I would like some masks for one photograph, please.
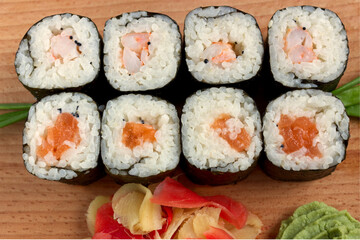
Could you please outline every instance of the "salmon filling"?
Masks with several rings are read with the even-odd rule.
[[[155,135],[156,131],[151,125],[131,122],[126,122],[124,129],[123,127],[122,139],[122,143],[127,147],[131,149],[143,144],[144,142],[148,142],[152,143],[156,141]]]
[[[292,153],[301,149],[301,148],[305,148],[307,151],[305,155],[312,158],[317,157],[321,158],[322,155],[318,148],[317,143],[314,147],[313,142],[314,138],[318,135],[318,131],[316,125],[310,118],[306,117],[300,117],[293,119],[286,115],[282,114],[279,122],[278,126],[280,133],[284,140],[282,147],[283,151],[288,154]]]
[[[44,158],[47,154],[51,153],[59,161],[64,152],[70,148],[72,143],[78,146],[81,141],[80,133],[79,132],[78,121],[72,114],[68,113],[61,113],[57,118],[54,126],[47,128],[45,133],[42,139],[42,143],[37,149],[37,157]]]
[[[311,62],[316,59],[317,59],[316,55],[313,50],[313,45],[312,38],[309,32],[304,28],[296,27],[298,28],[289,29],[287,32],[286,36],[284,38],[285,45],[284,46],[284,50],[293,63],[310,62]]]
[[[229,145],[235,150],[239,152],[241,152],[245,150],[249,147],[251,143],[251,139],[250,136],[244,128],[241,128],[241,131],[238,133],[234,132],[229,129],[229,127],[226,122],[230,119],[233,118],[228,114],[222,114],[212,123],[211,128],[218,132],[219,136],[225,140],[226,140]]]
[[[74,39],[74,33],[72,28],[65,28],[60,34],[53,36],[50,40],[51,49],[50,47],[51,59],[53,61],[60,59],[62,63],[63,62],[69,61],[74,59],[78,57],[81,53],[80,49],[81,43]]]
[[[150,42],[150,37],[151,33],[130,33],[125,35],[121,39],[121,43],[124,48],[120,50],[120,57],[124,65],[125,69],[127,69],[130,74],[133,74],[140,71],[141,66],[145,65],[148,61],[150,56],[149,55],[149,51],[148,47],[151,43]]]

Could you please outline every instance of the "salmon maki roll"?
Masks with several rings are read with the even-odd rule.
[[[231,7],[223,6],[213,7],[197,8],[193,10],[186,16],[184,30],[186,61],[187,67],[191,74],[197,81],[212,84],[223,84],[238,83],[255,78],[259,73],[262,66],[264,50],[262,35],[255,18],[251,15]]]
[[[30,28],[21,41],[15,59],[15,66],[20,82],[38,99],[48,95],[65,91],[72,91],[90,92],[94,87],[97,81],[101,66],[101,60],[100,56],[102,43],[101,38],[95,24],[89,18],[67,13],[65,13],[44,18]]]
[[[349,119],[345,111],[344,106],[340,100],[328,93],[318,90],[297,90],[288,92],[271,102],[267,107],[263,123],[263,133],[267,158],[263,164],[264,169],[271,177],[281,180],[288,180],[301,181],[317,179],[330,174],[345,158],[347,144],[349,137]]]
[[[271,71],[275,82],[286,90],[293,90],[297,88],[314,88],[326,91],[331,91],[335,89],[346,68],[349,52],[347,35],[343,24],[338,16],[333,12],[327,9],[309,6],[297,6],[278,10],[272,17],[268,25],[268,41]]]
[[[220,185],[235,182],[248,176],[255,166],[258,158],[262,149],[261,128],[261,122],[260,115],[254,102],[244,91],[237,89],[220,87],[222,88],[212,88],[197,92],[187,99],[182,111],[181,121],[182,123],[182,140],[183,152],[186,159],[184,167],[185,171],[190,178],[194,181],[201,184]]]
[[[108,102],[104,111],[102,125],[101,154],[106,170],[118,183],[135,182],[146,184],[160,181],[173,172],[179,162],[180,151],[179,120],[175,107],[171,104],[158,98],[148,95],[138,95],[130,94],[121,96]]]
[[[23,157],[26,168],[30,173],[40,178],[74,184],[86,185],[96,180],[103,175],[102,165],[98,163],[98,159],[100,148],[100,116],[95,103],[91,98],[84,94],[78,93],[62,93],[45,97],[30,108],[28,117],[23,134]]]
[[[166,15],[141,11],[135,12],[125,13],[107,20],[104,29],[104,68],[106,77],[111,86],[115,89],[122,92],[137,91],[144,91],[162,88],[176,78],[180,62],[181,54],[181,37],[178,26],[175,21]]]

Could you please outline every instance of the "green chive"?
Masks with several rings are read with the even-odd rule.
[[[354,86],[358,84],[360,84],[360,77],[357,78],[346,84],[338,88],[333,91],[332,92],[333,95],[336,95],[344,91],[349,89]]]
[[[0,104],[0,110],[25,110],[30,108],[32,104],[28,103],[8,103],[6,104]]]
[[[346,111],[349,116],[358,117],[360,117],[360,104],[355,104],[357,105],[351,105],[353,106],[346,107]]]
[[[23,111],[19,111],[8,113],[2,114],[0,118],[1,118],[0,123],[0,128],[4,127],[19,121],[26,119],[28,114],[28,110],[21,110]],[[4,115],[6,116],[3,116]]]
[[[3,114],[0,115],[0,122],[1,122],[12,117],[19,115],[19,112],[23,112],[21,111],[12,111],[14,112],[10,112]],[[22,111],[26,111],[28,110],[24,110]]]
[[[345,107],[346,107],[360,103],[360,85],[357,86],[344,91],[336,95],[343,103]]]

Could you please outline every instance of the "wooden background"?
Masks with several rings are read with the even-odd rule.
[[[265,40],[267,23],[274,12],[282,7],[307,4],[327,8],[337,13],[345,25],[348,34],[350,53],[347,69],[339,85],[341,85],[359,76],[359,22],[359,0],[349,0],[333,1],[329,0],[309,1],[300,1],[286,0],[280,1],[261,0],[221,1],[167,0],[112,0],[106,1],[86,0],[68,1],[70,0],[48,1],[0,0],[0,103],[17,102],[32,102],[36,101],[22,86],[17,78],[13,64],[18,45],[22,37],[31,25],[47,15],[69,12],[90,17],[102,32],[105,21],[109,18],[128,11],[143,10],[164,13],[176,20],[182,31],[185,15],[195,7],[214,5],[228,5],[252,14],[257,20]],[[23,121],[0,130],[0,238],[85,238],[89,236],[85,220],[85,212],[90,201],[97,195],[109,195],[119,188],[108,176],[88,186],[72,186],[38,179],[27,172],[24,167],[21,155]],[[347,158],[332,175],[317,181],[295,183],[281,182],[270,179],[258,168],[245,180],[233,185],[219,187],[197,186],[185,180],[187,186],[203,195],[222,194],[230,196],[242,202],[262,219],[264,226],[260,238],[275,238],[281,220],[289,216],[298,206],[315,200],[322,201],[339,209],[346,209],[360,221],[359,119],[351,118],[351,137],[347,151]]]

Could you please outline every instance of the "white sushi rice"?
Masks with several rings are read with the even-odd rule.
[[[212,88],[202,91],[198,91],[192,96],[187,99],[183,109],[183,113],[181,118],[182,126],[182,140],[183,152],[188,161],[193,165],[200,169],[211,169],[212,171],[231,172],[243,171],[249,168],[254,162],[259,155],[262,149],[261,130],[261,122],[260,115],[253,100],[244,93],[244,91],[237,89],[220,87],[222,88]],[[251,143],[247,150],[239,152],[233,149],[228,142],[219,136],[218,132],[211,128],[214,121],[223,114],[228,114],[233,117],[226,122],[229,129],[232,130],[236,137],[243,127],[251,138]]]
[[[161,88],[175,78],[180,63],[181,37],[177,24],[167,16],[158,14],[151,16],[147,12],[139,11],[140,12],[123,13],[120,18],[112,18],[106,22],[104,30],[104,69],[107,79],[114,88],[121,91],[140,91]],[[149,54],[150,58],[146,64],[141,67],[139,71],[133,74],[129,74],[128,70],[124,66],[123,60],[121,54],[124,48],[121,42],[121,37],[129,33],[151,33],[150,37]]]
[[[39,88],[43,89],[76,87],[84,85],[92,81],[98,73],[100,68],[100,38],[96,26],[90,19],[70,14],[62,14],[44,18],[35,25],[31,27],[20,44],[15,60],[16,69],[20,80],[23,84],[32,88]],[[79,56],[71,60],[63,60],[57,59],[53,62],[51,54],[51,38],[61,33],[61,29],[70,28],[73,32],[73,39],[82,44],[78,48],[81,53]]]
[[[206,8],[198,8],[190,12],[186,17],[184,34],[185,38],[185,48],[187,65],[189,70],[195,78],[199,81],[215,84],[224,83],[233,83],[247,80],[255,76],[261,68],[264,51],[262,36],[260,30],[254,17],[250,15],[239,12],[235,9],[230,7],[208,7]],[[221,66],[210,63],[212,62],[205,63],[202,55],[205,49],[215,42],[220,42],[235,44],[235,52],[237,56],[235,62],[223,62]]]
[[[137,95],[131,94],[122,96],[108,102],[104,111],[102,126],[102,131],[101,152],[103,161],[107,169],[114,175],[129,175],[141,177],[153,176],[166,171],[174,169],[178,164],[181,150],[180,145],[179,120],[175,107],[171,104],[149,95]],[[132,149],[128,147],[122,142],[123,130],[127,122],[143,123],[151,125],[156,131],[155,135],[156,141],[153,143],[149,142],[145,142],[141,145],[137,146]]]
[[[299,6],[295,7],[290,7],[276,12],[268,24],[268,41],[269,45],[271,70],[274,76],[275,80],[289,87],[305,88],[316,87],[315,83],[302,83],[300,79],[311,80],[315,80],[324,83],[331,81],[339,77],[345,71],[346,63],[349,51],[346,32],[341,21],[335,13],[329,10],[307,6]],[[284,50],[284,39],[288,30],[297,27],[305,27],[312,37],[314,50],[313,50],[318,58],[310,62],[293,63]]]
[[[326,169],[339,163],[344,159],[346,147],[343,141],[349,139],[349,120],[344,107],[340,100],[328,93],[318,90],[296,90],[285,94],[276,99],[268,105],[263,124],[263,132],[265,144],[265,151],[269,159],[273,164],[286,170],[305,170]],[[280,147],[284,140],[278,129],[277,125],[282,114],[287,115],[293,118],[303,117],[304,116],[314,120],[319,134],[313,139],[313,146],[317,145],[322,154],[321,158],[316,157],[312,158],[305,155],[307,149],[303,148],[290,154],[286,154]]]
[[[98,157],[100,150],[100,118],[97,106],[90,97],[79,93],[60,93],[62,94],[52,95],[44,98],[39,102],[30,108],[28,117],[23,134],[23,138],[24,150],[23,157],[27,170],[40,178],[51,180],[70,179],[77,177],[77,172],[83,172],[96,167]],[[70,148],[64,152],[59,161],[54,157],[51,152],[43,158],[36,156],[37,149],[42,144],[42,140],[47,128],[54,126],[56,120],[61,111],[63,113],[77,113],[78,127],[81,140],[77,147],[74,143],[68,142]]]

